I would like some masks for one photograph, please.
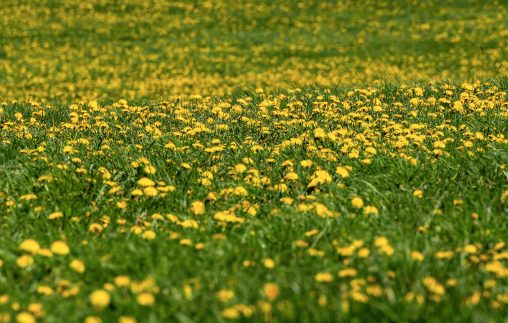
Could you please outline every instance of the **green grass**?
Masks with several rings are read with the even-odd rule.
[[[377,319],[403,321],[456,321],[503,320],[507,307],[495,297],[507,293],[506,277],[489,272],[486,267],[501,250],[494,249],[497,243],[506,241],[508,205],[500,200],[507,187],[507,140],[473,139],[474,148],[459,148],[471,134],[507,136],[506,87],[502,86],[482,85],[473,91],[478,98],[494,101],[494,106],[482,111],[459,112],[428,105],[429,98],[445,96],[441,86],[427,87],[416,117],[396,116],[409,106],[408,91],[396,86],[382,86],[370,94],[346,95],[348,89],[309,89],[293,94],[281,93],[269,116],[263,117],[261,101],[274,98],[250,93],[221,100],[234,105],[251,98],[238,115],[227,107],[221,109],[232,116],[225,131],[215,127],[225,123],[212,108],[218,104],[204,101],[130,104],[131,109],[114,105],[96,109],[83,104],[73,110],[85,118],[73,123],[79,128],[72,129],[68,106],[32,106],[21,104],[4,106],[1,154],[2,222],[0,287],[12,300],[3,307],[10,312],[15,301],[25,308],[29,303],[42,302],[48,322],[65,318],[78,322],[91,314],[110,322],[122,315],[131,315],[142,321],[223,321],[222,310],[240,302],[252,307],[253,314],[241,320],[310,321],[368,321]],[[113,281],[117,275],[128,275],[133,281],[151,277],[156,283],[156,303],[151,307],[136,305],[135,294],[119,287],[111,291],[112,303],[103,310],[93,309],[87,295]],[[29,237],[46,247],[56,240],[66,240],[72,252],[67,256],[35,257],[35,264],[26,268],[17,267],[18,245]],[[147,158],[157,171],[149,177],[177,188],[164,197],[136,197],[131,194],[144,172],[130,165],[141,157]],[[336,273],[345,268],[357,269],[356,277],[381,289],[379,297],[369,295],[366,303],[351,299],[352,278],[339,278]],[[397,130],[386,126],[391,122],[407,128],[411,124],[425,124],[423,146],[394,147]],[[353,144],[360,150],[360,159],[339,152],[344,143],[362,133],[378,151],[369,164],[360,162],[366,156],[364,143]],[[80,287],[80,293],[70,298],[37,295],[36,287],[43,284],[56,288],[63,278]],[[216,212],[240,207],[245,200],[258,208],[255,217],[237,209],[243,224],[225,223],[214,218]],[[231,168],[242,162],[273,182],[262,186],[249,184],[244,175],[231,175]],[[359,239],[371,253],[367,258],[340,255],[336,249],[347,246]],[[334,179],[311,189],[307,185],[316,168],[327,169]],[[365,215],[350,204],[355,195],[379,209],[378,215]],[[337,140],[315,138],[314,131],[318,126],[328,132],[344,128],[350,133]],[[323,218],[316,210],[304,211],[297,207],[299,198],[303,204],[313,204],[312,197],[334,214]],[[447,289],[439,299],[422,283],[425,277],[433,277]],[[210,131],[182,136],[182,131],[214,116]],[[144,222],[158,237],[148,241],[129,231]],[[193,219],[200,225],[198,229],[184,229],[166,218],[168,212],[182,220]],[[390,257],[373,245],[375,237],[385,236],[395,252]],[[356,122],[381,113],[364,109],[376,102],[385,107],[386,121],[380,116],[362,125]],[[266,282],[276,283],[281,293],[270,302],[261,290]],[[292,160],[299,179],[294,182],[282,180],[288,169],[282,162]],[[442,157],[432,153],[434,141],[452,138]],[[303,145],[277,149],[286,140],[303,135],[308,136]],[[245,186],[248,196],[220,195],[221,189]],[[194,200],[206,201],[206,214],[194,216],[190,209]],[[207,188],[198,182],[203,171],[213,169],[213,184]],[[71,259],[81,259],[87,266],[82,275],[68,268]],[[486,291],[492,294],[473,305],[465,305],[468,296]],[[214,154],[202,151],[218,138],[225,150]],[[234,291],[234,297],[223,304],[216,295],[221,288]],[[314,281],[315,274],[328,271],[335,279],[328,284]],[[349,177],[334,175],[336,165],[353,166]],[[422,294],[422,305],[406,300],[407,293]],[[351,110],[332,106],[334,100],[353,103]],[[99,234],[88,231],[91,223],[101,223],[104,228]],[[436,260],[438,251],[453,251],[450,259]],[[420,263],[409,256],[414,249],[426,257]],[[287,182],[288,191],[273,190],[274,183]],[[455,87],[451,96],[452,101],[468,91]],[[60,210],[65,217],[51,221],[46,216]],[[37,200],[23,202],[21,195],[36,193]],[[298,163],[310,158],[315,164],[307,170]],[[262,266],[265,258],[274,259],[274,269]],[[147,133],[146,125],[156,126],[162,134]],[[292,206],[280,202],[282,196],[296,199]],[[111,179],[101,176],[100,166],[110,171]],[[403,154],[417,158],[416,166],[403,158]],[[121,211],[115,202],[127,200],[127,208]],[[37,180],[42,175],[54,176],[54,182]],[[18,137],[24,125],[24,133],[34,134],[31,139]],[[414,189],[424,190],[423,198],[413,197]],[[25,121],[15,121],[15,112],[22,112]],[[469,244],[478,249],[471,254],[463,250]],[[180,148],[173,150],[163,147],[170,141]],[[206,199],[211,191],[219,195],[216,201]],[[67,144],[77,150],[73,153],[62,152]],[[483,285],[491,278],[497,286],[487,288]],[[99,116],[104,123],[101,128],[93,124]],[[314,102],[326,102],[323,109],[316,109]],[[154,213],[161,213],[165,219],[152,220]],[[190,239],[192,246],[181,245],[181,239]],[[74,143],[81,138],[89,139],[89,144]],[[337,160],[326,159],[327,148]],[[33,115],[38,121],[31,126],[27,121]],[[205,243],[203,251],[193,248],[198,243]],[[294,244],[301,239],[309,244],[304,247]],[[327,297],[327,304],[319,306],[319,298]],[[250,147],[261,145],[263,149],[254,153]],[[117,193],[107,193],[114,186],[121,188]],[[253,261],[253,266],[244,267],[245,260]],[[455,287],[444,283],[455,278]],[[192,164],[190,169],[181,168],[182,163]],[[87,174],[75,173],[82,166]],[[43,144],[45,151],[33,151]],[[73,156],[81,159],[82,163],[72,161]],[[290,107],[297,102],[302,102],[298,108]],[[263,127],[270,129],[270,134],[263,133]],[[308,254],[317,250],[322,256]],[[316,235],[304,235],[314,229]],[[225,240],[216,240],[220,232]]]
[[[5,0],[0,3],[0,273],[0,322],[134,322],[264,321],[269,322],[357,322],[384,321],[504,322],[508,315],[508,81],[506,77],[508,38],[508,7],[505,1],[288,1],[101,1]]]

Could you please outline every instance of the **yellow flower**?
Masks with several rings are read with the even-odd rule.
[[[330,174],[325,170],[317,170],[313,175],[311,180],[307,187],[310,188],[314,187],[318,185],[330,183],[332,182],[332,178]]]
[[[53,242],[50,248],[50,249],[54,254],[61,255],[67,255],[70,251],[69,247],[68,246],[65,242],[61,241],[57,241]]]
[[[122,316],[120,317],[118,322],[121,323],[136,323],[137,321],[134,317],[128,316]]]
[[[417,198],[422,198],[424,193],[423,192],[422,190],[418,189],[417,189],[413,191],[413,196]]]
[[[464,252],[468,253],[469,254],[474,254],[478,252],[478,248],[474,245],[470,244],[464,247]]]
[[[152,187],[146,187],[143,189],[143,193],[147,196],[153,197],[158,195],[158,192],[156,188]]]
[[[155,302],[155,298],[153,294],[147,292],[143,292],[138,295],[136,299],[138,303],[139,304],[143,306],[152,306]]]
[[[20,196],[20,200],[26,200],[28,201],[37,199],[37,195],[33,194],[28,194]]]
[[[343,178],[345,178],[349,176],[349,172],[347,168],[345,167],[340,166],[336,168],[336,174],[337,174]]]
[[[71,261],[70,266],[69,264],[70,268],[79,273],[83,273],[85,270],[85,266],[84,262],[78,259],[74,259],[76,260]]]
[[[263,292],[266,298],[271,301],[275,300],[278,296],[280,291],[278,285],[274,283],[266,283],[263,287]]]
[[[500,198],[503,203],[508,201],[508,190],[504,191],[501,195],[501,198]]]
[[[107,307],[110,303],[111,299],[110,295],[107,291],[100,289],[96,290],[90,294],[89,298],[92,305],[97,308],[100,309]]]
[[[26,239],[28,240],[24,240],[19,246],[19,249],[26,252],[33,254],[35,254],[40,250],[40,246],[37,241],[36,241],[32,239]]]
[[[347,268],[342,270],[341,269],[338,273],[338,276],[342,278],[349,277],[354,277],[358,274],[357,273],[356,269],[351,268]]]
[[[134,189],[131,193],[132,196],[141,196],[143,195],[143,191],[140,189]]]
[[[234,307],[229,307],[231,308],[227,308],[222,311],[221,314],[224,318],[231,319],[235,319],[239,318],[240,314],[240,312]]]
[[[192,213],[196,215],[200,215],[205,214],[205,204],[201,201],[194,201],[192,204],[191,209]]]
[[[115,277],[114,282],[118,287],[124,287],[129,285],[130,283],[130,278],[127,276],[122,275],[120,276]]]
[[[96,109],[98,106],[98,104],[96,100],[92,100],[88,102],[88,106],[93,109]]]
[[[380,236],[381,237],[376,237],[374,241],[374,245],[379,248],[381,247],[389,244],[388,239],[386,237]]]
[[[155,232],[151,230],[148,230],[143,233],[142,237],[147,240],[152,240],[156,238],[156,234]]]
[[[28,312],[22,312],[16,315],[16,321],[19,323],[35,323],[36,321],[35,317],[30,313]]]
[[[38,253],[37,253],[39,256],[48,257],[48,258],[53,256],[53,252],[50,250],[46,248],[42,248],[44,249],[40,249]]]
[[[37,317],[41,317],[44,316],[44,312],[43,307],[41,303],[32,303],[28,305],[28,311],[32,313]]]
[[[412,251],[411,254],[411,258],[416,261],[419,261],[420,262],[424,260],[424,255],[418,251]]]
[[[33,264],[34,262],[34,260],[32,256],[28,255],[23,255],[19,257],[18,257],[16,261],[16,263],[18,267],[23,268],[27,267]]]
[[[325,138],[326,136],[326,132],[321,128],[317,128],[314,130],[314,134],[315,138]]]
[[[364,207],[363,212],[366,215],[374,215],[378,214],[378,209],[375,207],[371,205],[369,205]]]
[[[333,276],[330,273],[324,272],[323,273],[319,273],[315,275],[315,281],[318,282],[330,282],[333,280]]]
[[[445,289],[437,280],[432,277],[428,276],[430,277],[425,277],[422,282],[425,287],[431,292],[438,295],[443,295],[445,291]]]
[[[360,250],[359,248],[357,255],[361,258],[365,258],[369,256],[370,254],[370,250],[366,248],[361,248]]]
[[[86,316],[85,323],[102,323],[102,321],[99,317],[95,316],[88,316],[87,318]]]
[[[48,219],[51,220],[58,219],[63,217],[63,212],[54,212],[48,215]]]
[[[138,185],[145,187],[153,187],[155,184],[155,182],[150,179],[146,177],[142,177],[144,178],[139,179],[137,183],[138,183]]]
[[[231,290],[226,289],[222,289],[217,293],[217,297],[221,302],[225,303],[231,300],[234,296],[234,292]]]
[[[148,165],[144,167],[144,172],[147,174],[155,174],[156,172],[156,168],[152,165]]]
[[[238,164],[236,165],[235,165],[234,169],[235,173],[240,174],[244,173],[247,169],[247,167],[243,164]]]
[[[313,162],[312,160],[302,160],[300,163],[301,166],[305,168],[307,168],[311,166],[312,166]]]
[[[121,209],[126,209],[128,205],[126,201],[122,200],[120,202],[119,200],[116,204],[117,207]]]
[[[275,267],[275,263],[271,258],[267,258],[263,260],[263,264],[266,268],[271,269]]]
[[[362,208],[364,204],[363,200],[359,197],[354,197],[351,201],[351,203],[353,207],[358,209]]]
[[[50,287],[46,285],[42,285],[37,287],[37,293],[41,294],[42,295],[52,295],[54,292],[54,290]]]
[[[179,223],[180,226],[184,228],[188,228],[197,229],[199,226],[198,222],[194,221],[196,220],[189,219],[187,220],[185,220]]]
[[[294,172],[290,172],[288,173],[283,177],[287,180],[289,180],[293,181],[298,179],[298,175]]]

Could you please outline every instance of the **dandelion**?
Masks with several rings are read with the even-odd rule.
[[[424,255],[421,253],[417,251],[412,251],[411,254],[411,258],[416,261],[420,262],[424,260]]]
[[[156,234],[155,232],[151,230],[149,230],[145,231],[142,235],[143,239],[150,240],[152,240],[156,238]]]
[[[345,167],[340,166],[336,168],[336,174],[337,174],[343,178],[345,178],[349,177],[349,170]]]
[[[36,321],[36,319],[31,313],[27,312],[21,312],[16,315],[16,321],[19,323],[35,323]]]
[[[265,266],[266,268],[271,269],[275,267],[275,261],[274,263],[273,259],[269,258],[265,258],[263,261],[264,268]]]
[[[274,283],[266,283],[263,287],[263,292],[266,298],[270,301],[271,301],[275,300],[278,296],[280,292],[278,285]]]
[[[153,294],[147,292],[143,292],[138,295],[136,299],[138,303],[139,304],[143,306],[152,306],[155,302],[155,298]]]
[[[194,201],[191,206],[191,209],[192,213],[196,215],[200,215],[205,214],[205,204],[201,201]]]
[[[19,248],[22,252],[23,251],[27,252],[31,254],[35,254],[40,250],[40,246],[37,241],[36,241],[32,239],[26,239],[28,240],[24,240],[19,246]]]
[[[422,198],[423,196],[423,191],[419,189],[417,189],[413,191],[413,196],[417,198]]]
[[[226,289],[222,289],[217,293],[217,297],[221,302],[225,303],[231,300],[234,296],[234,292],[231,290]]]
[[[100,289],[92,292],[89,297],[91,304],[95,307],[99,309],[102,309],[106,307],[110,304],[111,299],[110,295],[107,291]]]
[[[58,219],[63,217],[63,212],[54,212],[50,214],[49,213],[48,218],[49,220],[53,220]]]
[[[85,269],[85,266],[84,262],[78,259],[74,259],[76,260],[71,261],[70,265],[69,263],[70,268],[79,273],[84,273]]]
[[[351,205],[355,208],[359,209],[363,207],[364,204],[363,200],[359,197],[354,197],[351,201]]]
[[[54,242],[53,242],[50,248],[51,252],[58,255],[66,255],[70,252],[70,248],[69,247],[65,242],[61,241],[56,241]]]
[[[325,282],[327,283],[332,281],[333,280],[333,276],[329,273],[325,272],[323,273],[319,273],[315,275],[315,281],[318,282]]]
[[[142,177],[144,178],[139,179],[137,183],[138,183],[138,185],[145,187],[153,187],[155,184],[155,182],[150,179],[146,177]]]

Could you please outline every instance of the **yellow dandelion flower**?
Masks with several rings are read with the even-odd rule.
[[[26,239],[28,240],[24,240],[19,246],[19,249],[26,252],[33,254],[35,254],[40,250],[40,246],[37,241],[36,241],[32,239]]]
[[[120,275],[120,276],[115,277],[114,282],[118,287],[125,287],[129,285],[130,283],[130,279],[129,277],[124,275]]]
[[[143,190],[144,195],[151,197],[157,196],[158,194],[158,190],[156,188],[152,187],[145,187]]]
[[[110,303],[111,299],[110,294],[106,291],[102,289],[101,289],[93,291],[90,295],[89,299],[92,305],[96,308],[101,309],[107,307]]]
[[[412,195],[417,198],[422,198],[424,194],[424,193],[421,189],[417,189],[413,191]]]
[[[270,301],[271,301],[275,300],[278,296],[280,292],[278,285],[274,283],[266,283],[263,287],[263,292],[266,298]]]
[[[16,321],[19,323],[34,323],[36,322],[36,318],[31,313],[27,312],[21,312],[16,315]]]
[[[87,323],[101,323],[103,322],[99,317],[95,316],[88,316],[86,317],[84,322]]]
[[[357,274],[357,270],[352,268],[348,268],[341,270],[338,272],[338,276],[342,278],[349,277],[355,277]]]
[[[343,178],[349,177],[349,170],[345,167],[340,166],[336,168],[336,174],[337,174]]]
[[[205,214],[205,204],[201,201],[194,201],[191,206],[191,209],[192,213],[196,215],[200,215]]]
[[[412,251],[411,254],[411,258],[416,261],[419,261],[420,262],[424,260],[424,255],[418,251]]]
[[[138,295],[136,299],[138,304],[139,304],[143,306],[152,306],[155,302],[155,298],[153,294],[147,292],[143,292]]]
[[[156,168],[152,165],[148,165],[144,167],[144,172],[147,174],[155,174],[156,172]]]
[[[134,317],[128,316],[121,316],[119,319],[118,323],[136,323],[137,321]]]
[[[69,247],[65,242],[61,241],[57,241],[53,242],[50,248],[50,249],[54,254],[61,255],[66,255],[70,252],[70,248]]]
[[[61,218],[64,216],[63,213],[64,212],[54,212],[50,214],[49,213],[48,218],[49,220],[53,220]]]
[[[221,289],[216,295],[219,300],[224,303],[228,302],[229,301],[234,297],[234,293],[232,290],[226,289]]]
[[[315,276],[315,281],[318,282],[329,282],[333,281],[333,275],[327,272],[322,272],[324,273],[317,273]]]
[[[366,215],[375,215],[379,213],[377,208],[371,205],[369,205],[364,207],[363,212]]]
[[[269,258],[267,258],[263,260],[263,264],[265,268],[271,269],[275,267],[275,263],[273,259]]]
[[[355,208],[359,209],[363,207],[364,204],[363,200],[359,197],[354,197],[351,201],[351,205]]]
[[[28,255],[23,255],[19,257],[18,257],[16,261],[17,266],[21,268],[24,268],[30,266],[34,263],[34,260],[32,256]]]
[[[145,231],[142,235],[143,238],[147,240],[152,240],[156,238],[156,234],[155,232],[151,230],[146,230],[148,231]]]
[[[143,187],[153,187],[155,184],[156,183],[152,180],[146,177],[143,177],[137,181],[138,185],[142,186]]]
[[[84,262],[78,259],[74,259],[76,260],[71,261],[70,265],[69,263],[70,268],[79,273],[81,273],[85,272],[85,266]]]

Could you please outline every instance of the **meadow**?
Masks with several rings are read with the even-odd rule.
[[[0,9],[0,322],[351,322],[390,321],[501,322],[508,320],[508,22],[508,4],[503,1],[184,1],[133,1],[3,0]]]

